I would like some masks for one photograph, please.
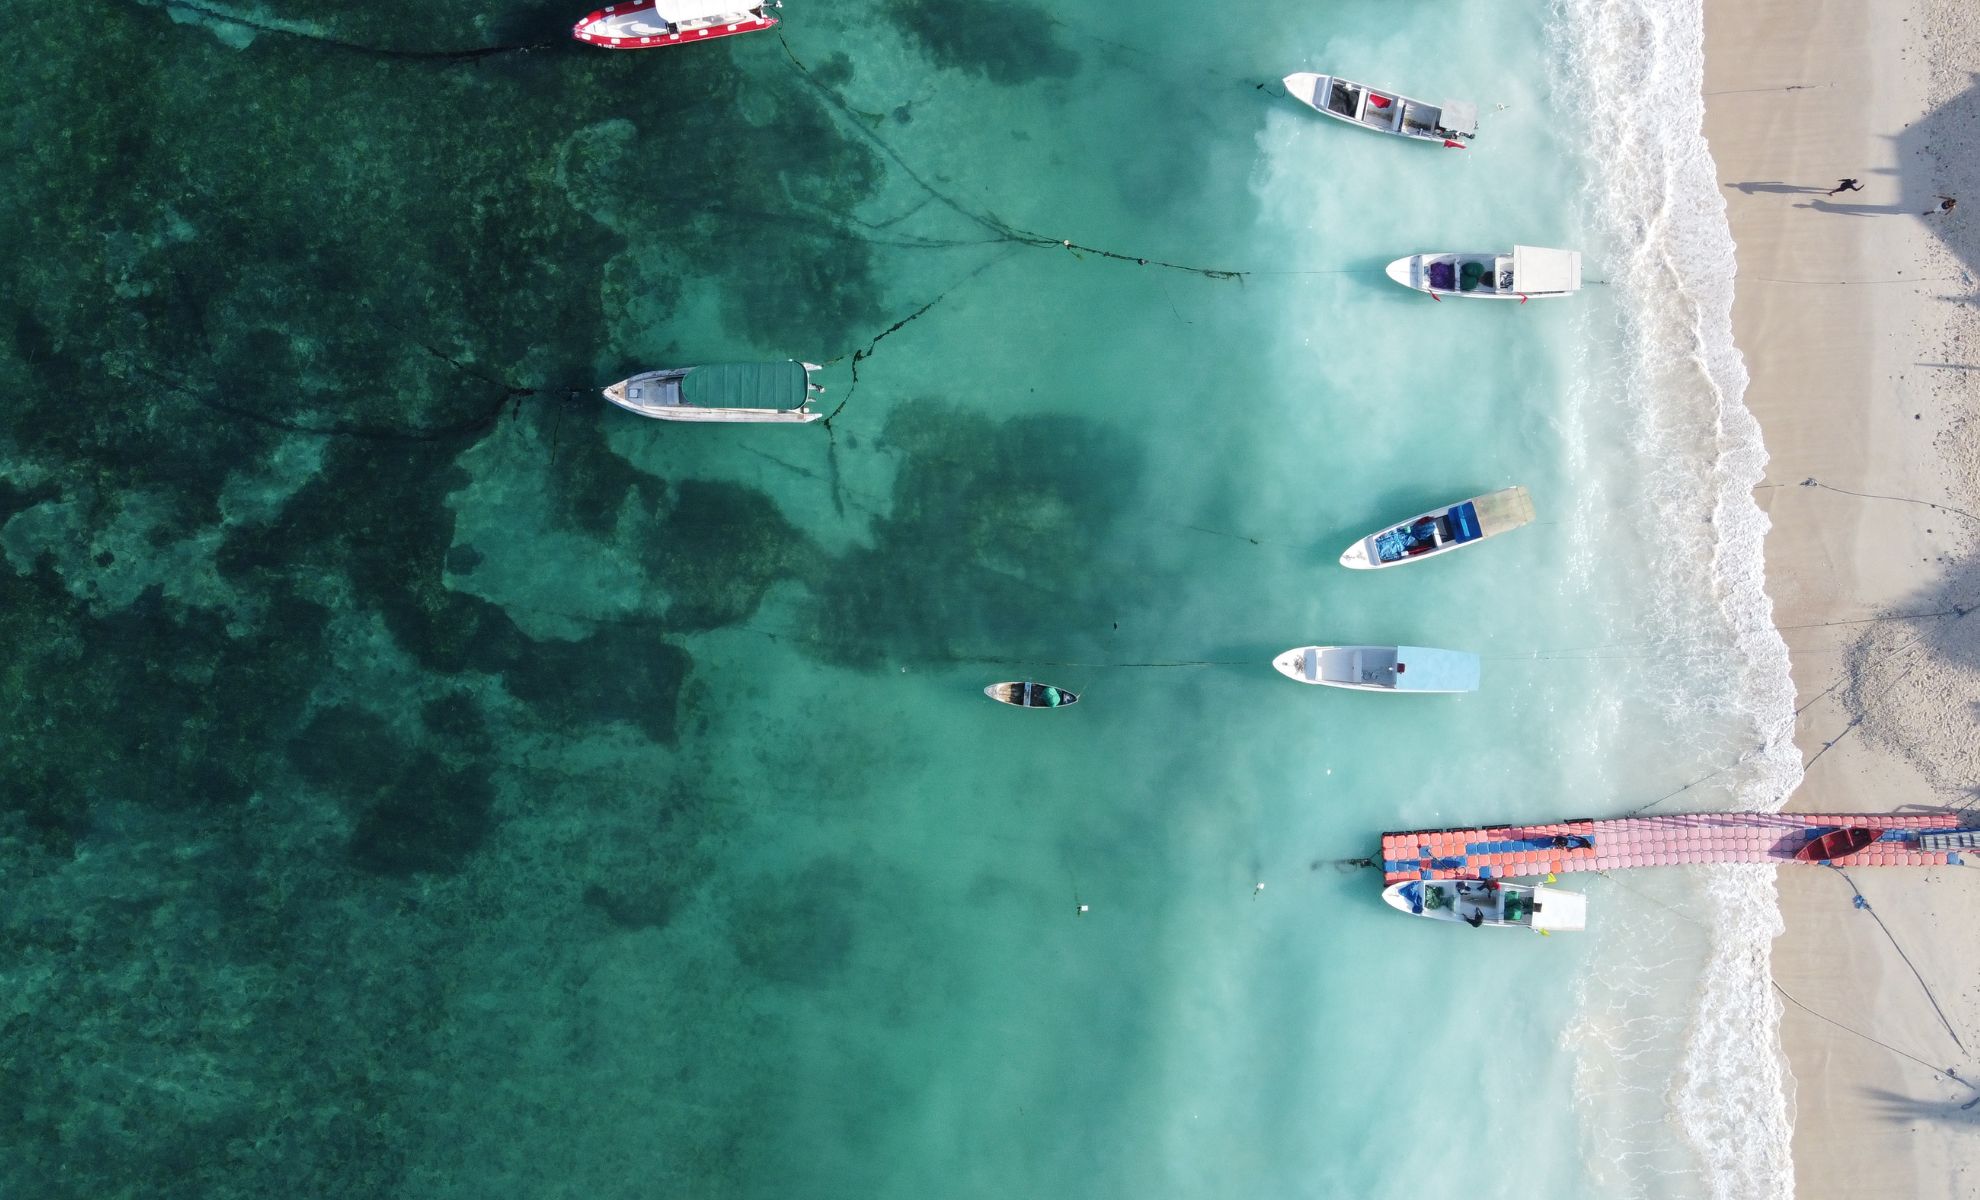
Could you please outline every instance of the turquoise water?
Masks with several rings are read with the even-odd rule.
[[[110,8],[86,47],[55,16],[30,17],[1,76],[23,169],[4,202],[31,253],[14,264],[0,537],[9,645],[5,874],[4,1169],[20,1194],[313,1194],[860,1197],[1381,1195],[1440,1181],[1475,1195],[1760,1195],[1780,1140],[1765,996],[1724,969],[1764,947],[1772,894],[1758,877],[1590,879],[1591,934],[1542,939],[1400,921],[1359,859],[1382,830],[1774,801],[1782,688],[1756,581],[1758,516],[1736,506],[1746,444],[1714,292],[1716,211],[1693,203],[1695,12],[1682,5],[1232,7],[1042,8],[979,1],[791,6],[781,31],[687,51],[613,56],[555,40],[568,15],[444,4],[324,18],[312,10]],[[609,410],[592,389],[640,367],[756,355],[827,360],[829,426],[698,429]],[[1432,304],[1380,276],[1402,253],[1522,242],[1582,247],[1595,285],[1557,304]],[[1291,644],[1364,641],[1449,646],[1484,655],[1484,688],[1465,697],[1360,696],[1291,686],[1268,663]],[[1385,520],[1515,482],[1534,494],[1537,526],[1439,563],[1363,576],[1333,564],[1344,544]],[[1413,146],[1330,123],[1282,96],[1281,74],[1328,68],[1483,110],[1473,150]],[[999,709],[980,687],[1033,676],[1083,693],[1065,713]],[[1629,136],[1590,148],[1585,111],[1634,85]],[[549,47],[463,62],[372,53],[531,43]]]

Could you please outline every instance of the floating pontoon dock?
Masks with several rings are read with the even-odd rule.
[[[1682,814],[1478,828],[1390,832],[1382,835],[1382,864],[1387,884],[1410,879],[1526,877],[1634,867],[1727,863],[1794,863],[1799,849],[1824,833],[1846,826],[1883,830],[1880,839],[1842,861],[1849,866],[1957,866],[1968,838],[1943,836],[1963,831],[1959,813],[1855,814],[1753,813]]]

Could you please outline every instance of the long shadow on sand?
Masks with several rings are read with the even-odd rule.
[[[1923,1099],[1904,1095],[1882,1088],[1865,1088],[1862,1092],[1890,1122],[1910,1124],[1923,1120],[1933,1121],[1951,1125],[1980,1126],[1980,1097],[1963,1101]]]

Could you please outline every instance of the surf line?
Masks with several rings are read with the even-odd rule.
[[[168,14],[176,9],[264,34],[296,38],[359,54],[400,61],[436,61],[451,65],[470,63],[491,56],[512,53],[522,53],[551,48],[560,44],[556,39],[530,43],[448,50],[416,51],[366,45],[327,35],[273,25],[183,0],[168,0],[161,6]],[[129,1],[136,7],[152,7],[133,0]]]
[[[874,145],[930,197],[959,216],[1005,241],[1028,247],[1064,249],[1078,256],[1087,255],[1186,272],[1213,279],[1241,281],[1248,272],[1191,265],[1088,246],[1063,238],[1052,238],[1034,231],[1017,228],[988,213],[972,209],[937,188],[910,165],[902,155],[861,120],[857,112],[832,89],[818,82],[792,49],[780,25],[776,31],[787,58],[804,82],[824,99],[852,129]]]

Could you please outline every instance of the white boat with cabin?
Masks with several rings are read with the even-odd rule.
[[[1396,260],[1386,267],[1388,277],[1402,285],[1440,298],[1446,296],[1471,299],[1520,300],[1563,297],[1580,290],[1582,282],[1581,254],[1577,251],[1515,245],[1511,252],[1444,252],[1417,254]]]
[[[1303,683],[1379,692],[1455,693],[1476,691],[1480,681],[1480,661],[1476,653],[1410,646],[1307,646],[1290,649],[1274,660],[1274,668],[1287,677]]]
[[[1462,922],[1475,928],[1487,926],[1527,928],[1540,932],[1581,931],[1586,927],[1586,899],[1583,895],[1542,886],[1505,883],[1498,880],[1456,879],[1448,880],[1408,880],[1387,886],[1382,897],[1389,906],[1407,914],[1450,922]]]
[[[1355,569],[1379,569],[1429,558],[1465,547],[1532,522],[1536,511],[1525,486],[1515,486],[1429,510],[1397,525],[1384,528],[1353,543],[1339,556],[1341,565]]]
[[[1416,140],[1440,143],[1449,148],[1464,148],[1464,141],[1474,138],[1477,130],[1477,108],[1469,102],[1449,101],[1436,105],[1327,74],[1295,73],[1284,77],[1283,83],[1291,95],[1322,114],[1367,129]]]
[[[623,50],[651,49],[703,41],[771,28],[779,22],[770,12],[781,7],[781,0],[624,0],[593,12],[573,26],[573,36],[578,40],[604,49]]]
[[[816,364],[787,360],[781,362],[728,364],[654,370],[638,374],[604,389],[604,397],[614,404],[641,415],[667,420],[698,422],[811,422],[823,416],[806,408],[811,396],[825,389],[811,381],[811,372],[822,369]]]

